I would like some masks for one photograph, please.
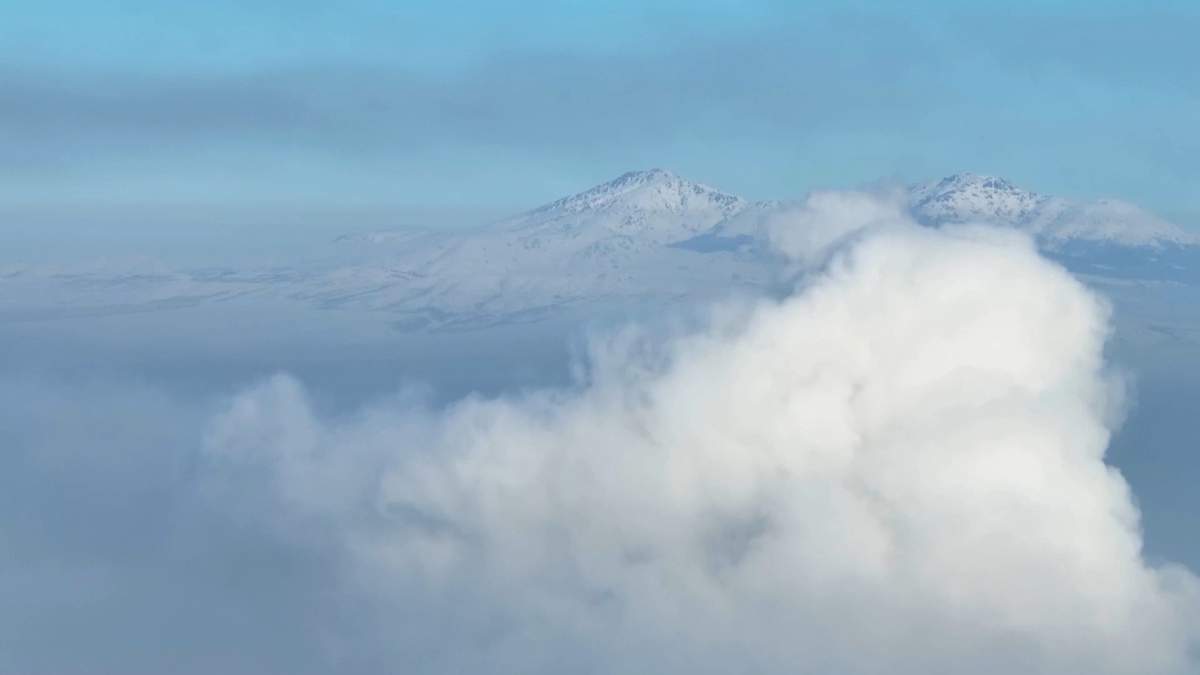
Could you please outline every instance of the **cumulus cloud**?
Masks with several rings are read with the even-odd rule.
[[[832,193],[817,195],[771,230],[778,247],[810,270],[787,299],[717,309],[703,330],[666,339],[632,329],[597,344],[576,386],[494,398],[469,398],[435,411],[410,398],[386,402],[347,418],[318,415],[297,382],[282,375],[238,396],[208,431],[205,479],[218,486],[252,475],[228,506],[338,548],[344,557],[343,584],[370,593],[396,622],[390,634],[408,669],[421,672],[1100,673],[1183,673],[1192,670],[1199,602],[1195,577],[1181,567],[1149,564],[1142,556],[1138,513],[1126,482],[1104,457],[1121,409],[1122,383],[1107,370],[1102,354],[1109,327],[1107,305],[1017,234],[984,228],[924,229],[907,222],[886,197]]]
[[[807,270],[819,265],[827,254],[849,244],[851,239],[864,232],[891,224],[907,222],[907,201],[902,190],[893,189],[875,192],[834,190],[813,192],[803,201],[772,214],[765,225],[767,235],[774,248]]]

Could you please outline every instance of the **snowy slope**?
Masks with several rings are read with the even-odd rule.
[[[611,181],[500,222],[466,231],[408,229],[343,236],[316,260],[265,270],[211,269],[186,271],[152,268],[80,270],[14,268],[0,272],[0,318],[30,319],[146,311],[216,302],[297,302],[320,308],[370,311],[404,329],[443,329],[537,320],[579,307],[586,311],[606,303],[618,308],[640,303],[694,301],[739,292],[762,293],[783,271],[767,240],[767,224],[778,214],[796,206],[796,202],[752,202],[659,169],[626,173]],[[1200,283],[1200,248],[1194,235],[1135,206],[1114,200],[1077,202],[1024,190],[1000,178],[964,173],[909,188],[907,198],[912,215],[927,226],[979,222],[1017,228],[1035,235],[1044,250],[1078,273],[1091,277]]]
[[[547,311],[582,302],[648,296],[685,297],[735,286],[764,283],[767,271],[731,251],[715,251],[709,256],[678,246],[753,206],[745,200],[659,169],[626,173],[604,184],[477,230],[441,235],[395,232],[373,233],[344,241],[350,245],[371,247],[386,255],[376,264],[337,271],[336,282],[311,291],[311,298],[330,305],[381,308],[439,324],[496,322],[517,316],[536,317]]]
[[[1002,178],[970,173],[960,173],[932,182],[913,186],[909,192],[910,209],[919,221],[931,225],[978,222],[1015,227],[1037,236],[1044,246],[1052,249],[1067,242],[1078,241],[1101,242],[1123,246],[1146,247],[1200,244],[1198,237],[1138,207],[1122,201],[1107,199],[1088,202],[1077,202],[1021,189]]]
[[[574,228],[582,228],[589,224],[598,224],[613,231],[627,234],[634,233],[663,242],[674,241],[708,228],[725,218],[747,207],[745,200],[705,185],[689,181],[661,168],[652,170],[628,172],[608,182],[574,195],[563,198],[507,221],[509,227],[521,229],[549,224],[567,224]]]
[[[792,202],[751,202],[660,169],[626,173],[606,183],[478,230],[450,235],[419,233],[377,233],[356,243],[391,255],[374,266],[357,266],[340,272],[336,280],[311,295],[329,305],[385,309],[443,325],[504,321],[519,316],[530,318],[565,307],[600,301],[640,298],[674,299],[709,297],[741,288],[763,288],[780,272],[765,235],[771,217],[796,205]],[[930,226],[980,222],[1022,229],[1036,236],[1046,251],[1086,274],[1179,277],[1190,273],[1200,255],[1189,233],[1136,207],[1118,201],[1076,202],[1024,190],[1001,178],[963,173],[908,189],[909,206],[916,220]]]

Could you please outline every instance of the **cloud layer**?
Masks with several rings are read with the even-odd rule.
[[[1194,576],[1180,567],[1151,565],[1142,557],[1137,507],[1123,478],[1103,458],[1122,407],[1122,383],[1105,369],[1108,307],[1066,272],[1041,258],[1025,237],[984,228],[924,229],[903,220],[884,200],[861,194],[823,194],[772,227],[781,250],[808,270],[785,299],[716,308],[704,328],[668,338],[633,329],[596,344],[576,386],[489,399],[470,398],[436,411],[401,397],[344,418],[316,414],[299,382],[281,375],[235,398],[206,434],[202,482],[215,504],[307,546],[339,551],[341,590],[369,599],[393,656],[414,672],[1184,673],[1191,669],[1200,601]]]

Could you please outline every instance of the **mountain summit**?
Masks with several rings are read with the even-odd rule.
[[[1002,178],[971,173],[958,173],[939,180],[914,186],[909,189],[909,206],[914,217],[923,224],[935,226],[958,223],[984,223],[1021,229],[1035,236],[1043,246],[1056,249],[1067,243],[1091,242],[1109,245],[1160,248],[1164,246],[1194,245],[1200,242],[1197,236],[1130,203],[1112,199],[1081,202],[1025,190]]]
[[[527,212],[500,224],[504,230],[521,232],[538,240],[567,238],[595,242],[615,236],[626,238],[619,246],[632,249],[670,244],[690,238],[746,208],[749,203],[744,199],[686,179],[661,168],[625,173],[610,181]]]
[[[648,170],[627,172],[612,180],[574,195],[568,196],[529,212],[526,216],[549,213],[560,214],[574,214],[591,211],[658,212],[678,214],[691,213],[720,213],[728,215],[744,207],[745,200],[703,184],[690,181],[666,170],[656,168]]]
[[[910,206],[915,215],[925,224],[936,225],[958,222],[987,222],[997,224],[1017,224],[1025,221],[1050,198],[1033,192],[1022,190],[1003,178],[966,172],[955,174],[936,181],[917,185],[910,188],[909,197]]]

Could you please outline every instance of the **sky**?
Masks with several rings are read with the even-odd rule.
[[[90,239],[148,233],[192,241],[207,232],[407,225],[453,226],[484,221],[583,189],[631,169],[659,166],[751,198],[796,198],[810,189],[861,184],[883,178],[916,181],[965,170],[998,174],[1034,190],[1076,197],[1116,196],[1188,225],[1200,225],[1200,169],[1192,159],[1200,150],[1199,44],[1200,8],[1195,3],[1033,2],[793,3],[698,0],[645,2],[248,2],[163,3],[144,0],[106,3],[57,0],[7,3],[0,29],[0,212],[13,234],[47,231]]]

